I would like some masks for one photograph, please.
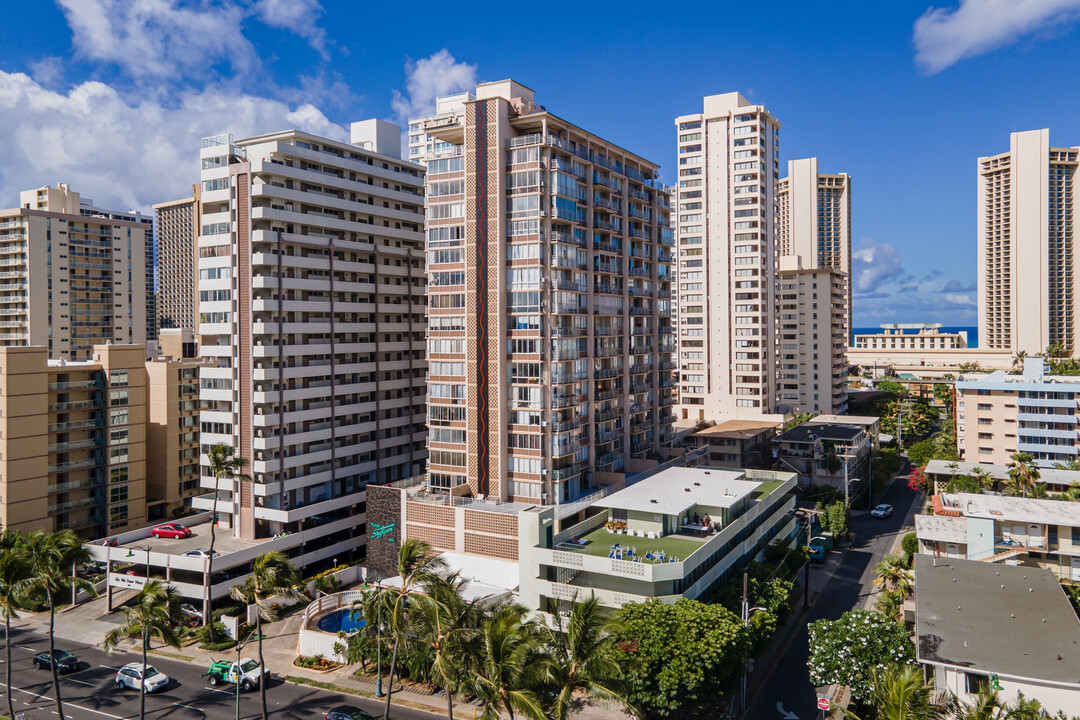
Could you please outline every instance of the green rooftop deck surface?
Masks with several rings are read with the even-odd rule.
[[[601,527],[582,536],[589,543],[580,547],[582,551],[593,556],[608,557],[612,545],[617,543],[622,547],[636,547],[639,555],[644,559],[646,553],[663,551],[667,557],[677,557],[680,561],[688,557],[702,545],[707,538],[703,537],[701,541],[677,536],[668,536],[657,539],[634,537],[612,533]],[[650,562],[643,559],[641,562]]]
[[[765,497],[781,486],[786,480],[772,480],[763,482],[752,492],[752,498],[756,500]]]

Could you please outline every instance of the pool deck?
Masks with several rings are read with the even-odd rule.
[[[652,539],[613,533],[601,527],[582,536],[588,543],[579,547],[578,552],[600,557],[607,557],[613,545],[618,543],[621,548],[637,547],[637,554],[642,557],[642,562],[652,562],[644,559],[646,553],[664,552],[666,557],[676,557],[682,560],[688,557],[702,545],[709,538],[705,537],[698,538],[684,535],[670,535],[662,538]]]

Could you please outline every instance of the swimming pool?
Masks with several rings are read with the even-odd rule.
[[[360,617],[351,618],[352,612],[350,609],[344,608],[332,611],[317,620],[316,624],[318,629],[322,631],[335,634],[339,632],[352,633],[362,628],[366,625],[366,621]]]

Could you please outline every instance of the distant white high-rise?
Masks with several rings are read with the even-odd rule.
[[[676,118],[678,159],[677,208],[677,292],[679,300],[678,365],[680,372],[680,412],[682,419],[721,419],[754,417],[774,412],[777,404],[775,301],[775,245],[779,166],[779,122],[764,106],[752,104],[737,92],[704,97],[702,112]]]
[[[1076,356],[1078,344],[1074,326],[1079,317],[1076,269],[1078,258],[1074,248],[1074,205],[1079,147],[1051,148],[1048,129],[1011,133],[1009,152],[979,159],[978,224],[978,256],[979,260],[978,315],[980,348],[1033,354],[1042,352],[1050,345],[1060,345],[1065,355]]]

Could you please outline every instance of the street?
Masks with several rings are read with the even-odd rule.
[[[819,619],[834,620],[861,603],[872,589],[874,575],[873,568],[890,549],[898,532],[903,525],[917,494],[908,488],[904,476],[894,479],[884,495],[877,499],[875,503],[888,503],[894,507],[894,515],[885,519],[874,519],[867,511],[851,517],[850,528],[856,538],[834,575],[811,607],[808,615],[794,631],[789,643],[769,675],[755,693],[744,716],[749,719],[814,720],[822,714],[817,708],[815,688],[809,681],[807,662],[809,653],[807,625]]]
[[[139,693],[132,690],[119,690],[114,681],[117,670],[126,663],[142,661],[139,653],[115,652],[107,655],[99,649],[59,639],[55,647],[73,653],[81,662],[79,671],[60,676],[65,715],[80,720],[123,720],[139,717]],[[212,688],[202,676],[206,668],[194,663],[171,660],[151,653],[147,661],[171,679],[166,690],[146,697],[147,718],[174,718],[180,720],[229,720],[236,717],[236,697],[234,685]],[[12,629],[12,657],[15,712],[27,713],[26,720],[43,720],[56,717],[50,671],[34,669],[30,659],[37,653],[48,649],[48,637],[22,629]],[[381,718],[382,702],[295,685],[274,677],[268,685],[268,703],[273,717],[283,720],[321,720],[327,710],[340,703],[357,706]],[[240,719],[260,716],[259,692],[240,694]],[[435,714],[394,705],[389,716],[405,720],[430,720]],[[7,713],[7,697],[0,698],[0,713]],[[220,659],[229,659],[236,656],[225,650]],[[0,670],[0,688],[4,688],[4,672]],[[255,656],[253,647],[244,656]]]

